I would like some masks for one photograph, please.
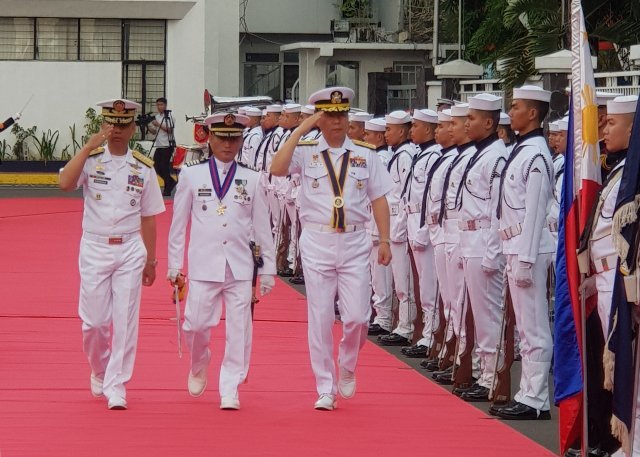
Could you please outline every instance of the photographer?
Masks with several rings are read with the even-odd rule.
[[[176,181],[171,175],[171,159],[175,146],[175,142],[173,134],[175,123],[171,111],[166,109],[167,103],[166,98],[162,97],[156,100],[156,105],[158,113],[155,118],[148,127],[149,131],[156,135],[152,147],[155,147],[154,160],[154,165],[156,172],[164,181],[163,196],[171,196],[173,190],[176,185]]]

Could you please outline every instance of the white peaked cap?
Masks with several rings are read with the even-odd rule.
[[[385,116],[385,120],[387,124],[395,124],[395,125],[411,123],[411,116],[406,112],[401,110],[397,110],[390,113]]]
[[[625,96],[620,96],[608,101],[607,104],[607,112],[609,115],[614,114],[632,114],[636,112],[636,110],[638,99],[638,95],[629,95]]]
[[[559,126],[558,121],[553,121],[548,124],[549,130],[549,132],[554,133],[556,133],[560,131],[560,127]]]
[[[600,91],[596,91],[596,102],[598,106],[607,106],[607,102],[619,96],[620,96],[624,95],[620,93],[608,92]]]
[[[299,104],[295,104],[291,103],[293,104],[285,104],[283,107],[283,112],[290,113],[297,113],[301,112],[301,110],[302,106]]]
[[[267,114],[268,113],[281,113],[283,109],[283,106],[281,105],[273,104],[275,105],[270,105],[266,107]]]
[[[248,107],[244,108],[244,113],[246,116],[253,117],[261,117],[263,113],[261,112],[263,111],[258,108],[254,107]],[[241,113],[240,113],[240,109],[238,114],[243,114]]]
[[[384,132],[386,128],[386,122],[384,118],[373,118],[373,119],[366,121],[365,122],[365,130],[373,131],[378,132]]]
[[[469,108],[471,109],[487,111],[497,111],[501,110],[502,106],[502,97],[491,94],[486,93],[482,93],[475,96],[469,98]]]
[[[461,103],[461,104],[454,105],[451,109],[451,116],[454,117],[465,117],[468,115],[469,111],[469,104],[465,103]]]
[[[500,115],[499,125],[509,125],[511,124],[511,120],[508,114],[507,113],[501,112]]]
[[[559,131],[568,131],[568,127],[569,119],[568,117],[564,117],[564,118],[557,120],[556,122],[559,128]]]
[[[305,114],[311,114],[311,115],[315,113],[315,106],[313,105],[306,105],[301,108],[301,112]]]
[[[416,109],[413,113],[413,119],[416,120],[434,124],[438,123],[438,113],[432,110],[428,109]]]
[[[537,86],[529,85],[525,85],[519,88],[514,88],[513,93],[513,99],[535,100],[545,102],[549,104],[551,96],[551,92]]]
[[[373,115],[366,112],[352,112],[354,113],[349,113],[349,121],[352,122],[365,122],[372,119]]]
[[[438,114],[438,123],[445,122],[451,122],[452,119],[451,114],[451,109],[444,109],[446,110],[439,111]]]

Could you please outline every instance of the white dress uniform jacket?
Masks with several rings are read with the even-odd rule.
[[[243,144],[241,152],[241,161],[246,164],[253,165],[256,160],[257,151],[263,137],[263,132],[262,127],[259,125],[249,130],[244,138]]]
[[[333,351],[334,298],[338,294],[341,315],[343,323],[343,337],[340,344],[338,362],[340,367],[353,372],[356,368],[359,350],[366,340],[370,315],[369,258],[371,242],[364,226],[370,218],[369,203],[386,195],[391,189],[391,180],[380,160],[371,149],[358,145],[346,138],[340,148],[330,148],[321,136],[318,141],[304,142],[295,149],[289,169],[290,174],[299,173],[302,179],[298,198],[300,207],[299,214],[303,229],[300,244],[307,293],[310,355],[318,393],[335,395],[337,391],[337,379]],[[325,150],[329,152],[329,156],[338,175],[345,152],[350,151],[349,166],[343,190],[346,225],[344,233],[337,233],[330,226],[334,208],[334,194],[322,155]]]

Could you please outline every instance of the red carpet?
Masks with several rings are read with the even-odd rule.
[[[319,412],[311,409],[316,397],[306,346],[306,305],[303,297],[280,281],[271,295],[257,305],[252,369],[249,383],[240,390],[242,411],[219,411],[217,390],[218,365],[223,353],[223,325],[214,332],[209,388],[203,397],[194,400],[186,391],[188,355],[177,359],[175,323],[166,280],[166,243],[171,207],[159,220],[158,244],[159,260],[157,283],[143,291],[138,357],[133,380],[128,384],[129,411],[107,411],[104,399],[94,399],[89,392],[89,368],[81,349],[80,321],[77,317],[78,274],[77,261],[81,216],[81,200],[72,199],[0,199],[0,273],[3,279],[0,327],[0,453],[3,457],[26,456],[241,456],[379,456],[383,455],[504,456],[544,456],[553,454],[501,423],[450,395],[374,345],[368,343],[362,353],[358,379],[358,393],[353,400],[339,400],[339,408],[333,412]]]

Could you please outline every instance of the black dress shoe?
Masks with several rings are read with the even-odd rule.
[[[425,358],[429,352],[429,348],[423,345],[413,345],[413,346],[402,348],[401,352],[408,358]]]
[[[453,366],[452,366],[444,370],[442,370],[436,371],[432,373],[432,379],[434,379],[434,381],[436,377],[443,376],[445,375],[451,377],[453,369]]]
[[[434,376],[434,381],[441,385],[451,385],[455,384],[450,374],[446,375],[442,375],[435,377]]]
[[[290,283],[298,285],[303,285],[305,284],[304,277],[302,276],[295,276],[289,279],[289,281]]]
[[[497,411],[496,416],[509,420],[550,420],[551,416],[549,411],[539,410],[518,402],[515,402],[513,406],[501,408]]]
[[[503,408],[512,407],[516,402],[512,400],[511,401],[504,403],[496,403],[494,402],[490,407],[488,411],[490,415],[497,416],[499,410]]]
[[[371,324],[369,327],[368,331],[368,335],[372,336],[379,335],[389,335],[389,331],[383,328],[378,324]]]
[[[421,368],[431,372],[437,371],[439,367],[439,362],[440,362],[438,358],[432,358],[430,359],[426,359],[421,361],[420,364]]]
[[[465,393],[470,391],[474,389],[479,385],[476,384],[471,384],[473,385],[465,386],[455,387],[452,391],[453,394],[459,397],[462,397]]]
[[[464,400],[468,402],[489,402],[489,389],[480,385],[476,384],[475,386],[463,393],[460,397]]]
[[[289,268],[286,269],[278,271],[278,275],[282,277],[293,277],[294,275],[294,271]]]
[[[406,346],[410,344],[410,342],[407,338],[395,333],[391,333],[387,335],[383,335],[378,337],[378,341],[381,345],[386,346]]]

